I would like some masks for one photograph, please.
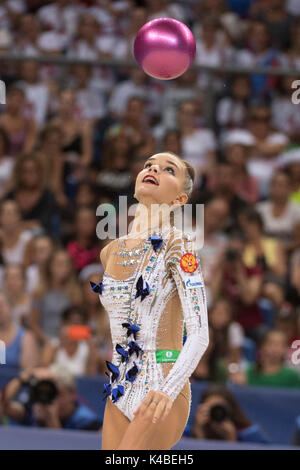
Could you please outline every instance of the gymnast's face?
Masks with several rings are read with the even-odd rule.
[[[177,204],[181,205],[185,204],[188,198],[187,194],[184,191],[185,167],[183,163],[176,157],[167,153],[160,153],[152,156],[147,159],[144,164],[144,167],[137,176],[135,188],[135,193],[134,197],[141,203],[146,205],[154,203],[155,204],[169,204],[167,205]]]

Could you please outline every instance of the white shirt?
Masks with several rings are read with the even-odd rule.
[[[300,221],[300,206],[296,203],[292,201],[288,201],[286,208],[283,214],[279,217],[274,217],[272,210],[272,205],[270,201],[265,201],[257,204],[256,208],[263,218],[264,224],[264,229],[267,234],[275,236],[282,238],[289,238],[293,232],[294,228]]]
[[[66,368],[75,376],[84,375],[86,370],[87,361],[89,352],[89,348],[87,342],[81,340],[78,344],[77,350],[73,356],[69,356],[64,349],[60,348],[57,352],[55,358],[54,363],[58,365],[62,366]]]
[[[5,264],[23,264],[24,258],[25,249],[28,242],[32,237],[32,233],[26,230],[21,233],[18,241],[15,245],[15,246],[9,249],[6,249],[2,248],[2,254]]]
[[[36,122],[39,127],[43,127],[45,123],[46,118],[48,109],[50,95],[48,87],[44,84],[40,82],[35,84],[29,84],[23,81],[19,83],[25,93],[26,100],[30,103],[32,110],[32,114]]]

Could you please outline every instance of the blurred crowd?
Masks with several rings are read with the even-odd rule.
[[[293,78],[243,73],[227,74],[191,69],[175,80],[161,81],[149,77],[140,69],[127,65],[62,65],[37,61],[36,57],[43,55],[89,60],[108,59],[133,61],[133,40],[141,26],[151,19],[169,16],[184,22],[194,33],[197,45],[195,65],[300,69],[300,2],[292,0],[209,0],[178,2],[163,0],[77,0],[6,0],[0,4],[0,53],[26,57],[23,61],[1,60],[0,75],[6,86],[6,105],[0,105],[0,339],[6,343],[6,365],[23,370],[19,382],[10,384],[9,396],[13,397],[22,383],[35,375],[45,377],[45,371],[64,369],[70,374],[70,400],[74,403],[72,377],[103,374],[112,353],[108,318],[96,295],[90,290],[90,281],[98,283],[104,271],[99,259],[100,249],[110,240],[98,240],[96,208],[102,203],[111,203],[118,213],[119,196],[127,196],[129,205],[137,202],[133,197],[136,176],[149,155],[163,151],[173,151],[195,166],[196,176],[191,202],[205,205],[204,246],[200,252],[209,308],[210,345],[192,378],[224,384],[228,381],[243,385],[300,387],[300,106],[292,102]],[[24,412],[8,403],[5,413],[18,421],[25,421]],[[213,92],[213,102],[208,100],[207,87]],[[51,414],[49,421],[53,428],[55,420]]]

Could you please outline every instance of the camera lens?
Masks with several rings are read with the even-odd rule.
[[[221,422],[225,420],[229,415],[229,413],[227,409],[224,405],[214,405],[210,410],[210,419],[213,421],[217,422]]]
[[[32,403],[40,403],[46,405],[52,403],[55,398],[57,397],[58,393],[57,387],[56,386],[54,382],[50,380],[42,380],[37,382],[34,386],[31,391],[31,399]]]

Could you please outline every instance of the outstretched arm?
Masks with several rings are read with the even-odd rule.
[[[188,379],[192,374],[208,346],[209,340],[209,336],[205,290],[199,257],[196,253],[194,241],[187,235],[183,233],[183,236],[172,241],[172,243],[166,255],[166,263],[167,269],[171,274],[176,284],[182,307],[183,315],[186,327],[187,339],[174,365],[166,377],[160,389],[167,394],[174,401]]]

